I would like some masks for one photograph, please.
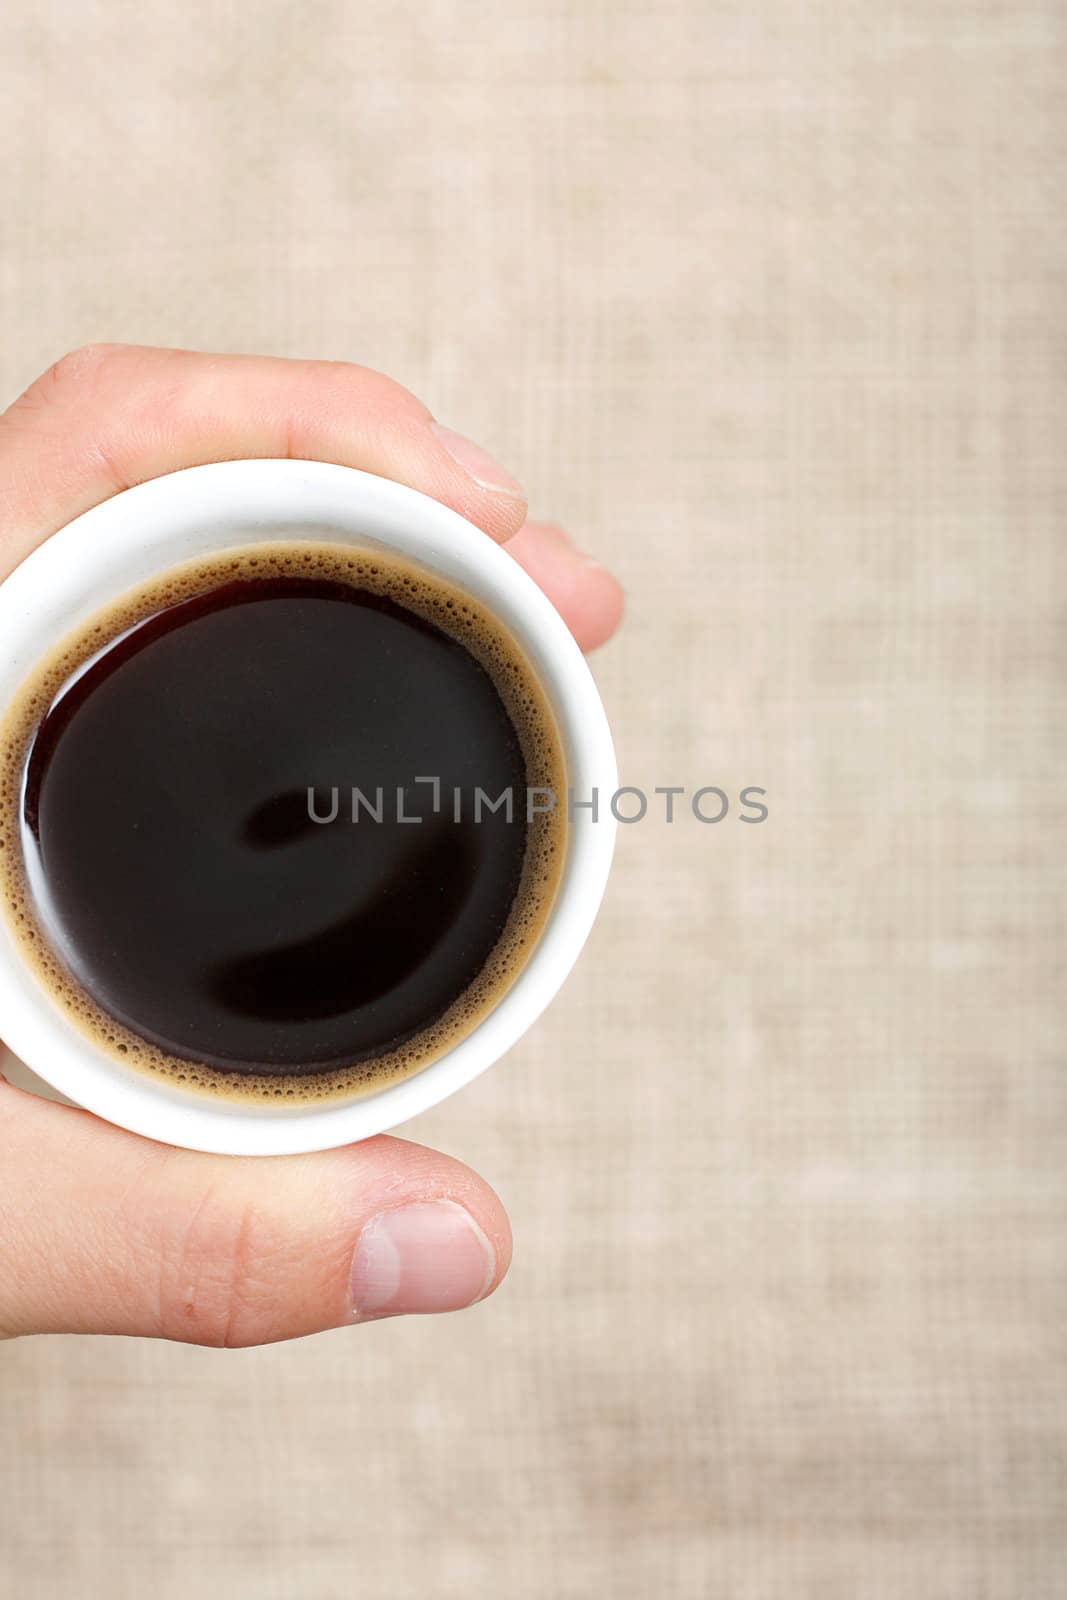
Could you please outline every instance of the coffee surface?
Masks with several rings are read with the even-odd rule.
[[[557,882],[563,841],[560,811],[527,818],[528,788],[561,789],[561,763],[551,714],[518,647],[490,615],[444,582],[379,554],[296,543],[228,554],[178,571],[92,621],[25,690],[5,733],[8,813],[20,850],[5,849],[7,910],[55,994],[111,1051],[194,1087],[231,1095],[320,1097],[361,1091],[420,1068],[475,1024],[516,977],[538,934]]]

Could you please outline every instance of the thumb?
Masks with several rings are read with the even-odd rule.
[[[268,1158],[219,1157],[179,1150],[137,1137],[76,1109],[39,1099],[0,1080],[0,1336],[39,1332],[83,1332],[144,1335],[214,1346],[250,1346],[401,1313],[449,1311],[469,1305],[496,1288],[510,1260],[510,1229],[499,1199],[481,1179],[456,1160],[403,1140],[385,1137],[311,1156]]]

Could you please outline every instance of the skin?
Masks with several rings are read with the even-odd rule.
[[[408,1141],[383,1135],[347,1148],[298,1158],[228,1158],[174,1149],[115,1128],[90,1114],[24,1093],[0,1079],[0,1338],[41,1331],[144,1335],[214,1346],[249,1346],[399,1314],[457,1309],[495,1290],[511,1261],[511,1234],[502,1203],[486,1182],[459,1161]],[[456,459],[423,402],[387,376],[352,364],[212,354],[122,345],[92,345],[61,358],[0,416],[0,581],[47,536],[92,506],[131,485],[188,466],[231,458],[289,456],[351,465],[409,485],[451,506],[504,546],[554,602],[584,650],[604,642],[619,624],[623,602],[616,579],[582,555],[559,526],[527,521],[525,500],[514,481],[485,458]]]

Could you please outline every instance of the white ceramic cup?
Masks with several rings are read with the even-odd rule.
[[[314,1106],[253,1106],[191,1092],[110,1058],[75,1026],[23,959],[5,920],[0,916],[0,1036],[31,1071],[82,1107],[152,1139],[207,1151],[237,1154],[295,1153],[340,1146],[395,1126],[440,1102],[501,1057],[531,1025],[565,981],[592,926],[607,881],[616,833],[609,802],[617,786],[615,759],[605,712],[589,668],[561,617],[529,577],[499,546],[457,513],[405,486],[336,464],[257,458],[198,466],[148,481],[95,506],[46,540],[0,587],[0,715],[39,659],[93,613],[150,578],[192,558],[258,542],[292,538],[391,549],[458,584],[502,619],[525,652],[555,713],[574,800],[599,795],[599,814],[575,807],[559,889],[539,941],[513,984],[479,1025],[440,1058],[412,1076],[361,1098]]]

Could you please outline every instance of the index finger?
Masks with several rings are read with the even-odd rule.
[[[527,504],[520,485],[477,445],[437,423],[428,408],[402,385],[374,370],[345,362],[220,354],[119,344],[88,345],[58,360],[0,416],[0,581],[43,539],[93,505],[135,484],[191,465],[247,457],[286,457],[321,460],[363,469],[418,489],[454,509],[499,542],[511,538],[523,524]]]

